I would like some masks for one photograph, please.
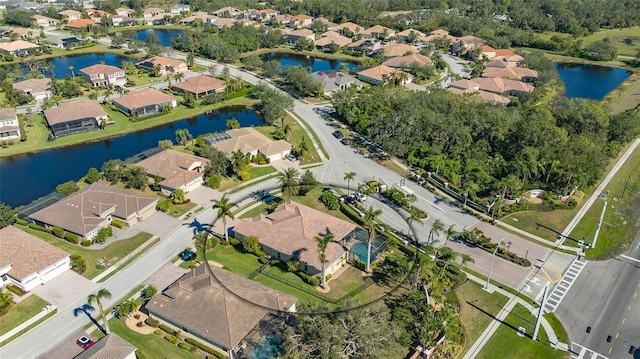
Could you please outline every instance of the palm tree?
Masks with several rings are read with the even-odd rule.
[[[287,197],[288,202],[291,203],[291,195],[297,195],[299,190],[298,186],[299,180],[299,173],[294,167],[290,167],[278,173],[278,182],[282,191]]]
[[[326,288],[326,277],[325,268],[327,261],[327,256],[326,252],[328,245],[333,239],[334,235],[330,233],[326,233],[321,237],[314,237],[314,240],[317,242],[319,254],[319,259],[322,265],[322,288]]]
[[[455,231],[455,225],[453,224],[449,226],[445,232],[445,240],[444,247],[448,246],[447,245],[447,242],[453,238],[457,233],[457,231]]]
[[[291,126],[287,123],[282,126],[282,130],[285,135],[285,139],[288,141],[289,140],[288,135],[290,134],[291,130]]]
[[[183,81],[185,77],[184,73],[180,72],[176,72],[178,73],[175,73],[174,78],[176,82],[182,82],[182,79]]]
[[[418,224],[424,225],[424,223],[421,218],[420,219],[419,212],[416,210],[412,210],[411,212],[410,210],[410,215],[407,221],[409,226],[408,233],[409,235],[411,232],[411,225],[415,222],[420,223]]]
[[[433,239],[434,236],[439,236],[439,235],[444,229],[444,224],[438,219],[436,219],[432,225],[432,227],[429,233],[428,238],[427,245],[431,243]]]
[[[185,192],[181,188],[177,188],[170,194],[170,198],[174,204],[182,204],[185,200]]]
[[[350,194],[350,182],[356,177],[356,173],[354,172],[346,172],[343,179],[346,181],[347,181],[348,187],[348,197]]]
[[[104,94],[103,102],[106,103],[110,97],[114,92],[114,88],[110,83],[106,88]]]
[[[362,183],[358,185],[358,191],[366,196],[365,199],[365,207],[367,206],[368,200],[369,195],[373,192],[372,187],[365,183]]]
[[[234,207],[238,207],[236,203],[230,202],[229,198],[225,195],[219,200],[213,200],[214,204],[214,208],[217,208],[218,210],[217,214],[218,218],[222,218],[225,237],[225,239],[228,243],[228,235],[226,218],[228,217],[234,220],[234,213],[230,210]]]
[[[469,255],[465,254],[462,254],[461,259],[460,269],[467,263],[475,263],[475,259]]]
[[[102,288],[95,293],[90,294],[87,298],[88,305],[92,305],[95,302],[97,305],[101,316],[103,321],[104,327],[103,329],[105,334],[109,334],[109,329],[108,324],[101,300],[104,299],[109,299],[112,295],[106,288]]]
[[[176,139],[181,145],[185,145],[189,140],[193,138],[188,129],[179,129],[175,131]]]
[[[171,88],[172,86],[171,78],[170,74],[167,74],[166,77],[166,81],[168,85],[168,88]]]
[[[234,118],[231,118],[226,121],[227,128],[232,129],[236,129],[240,128],[240,124],[238,120]]]
[[[374,209],[372,205],[368,210],[365,211],[363,221],[363,226],[368,230],[369,234],[367,246],[367,255],[366,270],[369,274],[370,270],[371,248],[372,242],[375,236],[375,231],[376,221],[378,217],[382,214],[382,211],[378,209]]]
[[[100,129],[105,129],[107,124],[108,124],[108,119],[103,117],[98,120],[98,124]]]
[[[444,273],[448,265],[451,261],[455,261],[455,258],[456,260],[458,254],[451,249],[447,247],[443,247],[445,248],[442,248],[438,255],[443,260],[444,264],[443,268],[440,274],[441,277]]]
[[[306,141],[303,139],[301,143],[299,144],[298,149],[298,155],[301,157],[308,153],[308,147]]]
[[[127,300],[115,306],[113,310],[114,315],[118,318],[125,317],[129,317],[137,308],[135,301],[131,300]]]

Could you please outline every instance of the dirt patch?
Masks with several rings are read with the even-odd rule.
[[[154,332],[155,328],[148,325],[143,322],[148,318],[148,315],[138,311],[136,311],[130,316],[125,319],[125,322],[128,328],[137,333],[141,334],[146,335],[150,334]],[[138,326],[139,323],[142,323],[142,325]],[[138,316],[138,318],[135,317]]]

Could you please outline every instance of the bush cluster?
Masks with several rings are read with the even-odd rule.
[[[184,342],[180,342],[179,344],[178,342],[178,347],[184,350],[191,351],[193,347],[191,345]]]
[[[360,270],[365,271],[366,269],[366,264],[360,260],[359,259],[355,259],[352,264],[352,266]]]
[[[154,330],[154,334],[159,335],[163,335],[163,331],[159,329],[155,329],[157,330]]]
[[[152,327],[157,328],[159,325],[159,321],[153,318],[149,317],[145,320],[145,322],[146,324]]]
[[[213,349],[191,338],[187,338],[186,337],[185,342],[199,348],[200,349],[207,353],[214,355],[216,358],[223,359],[226,357],[214,349]]]
[[[69,232],[66,232],[64,235],[64,239],[68,242],[75,244],[78,244],[79,240],[77,235]]]
[[[159,328],[163,330],[165,332],[169,334],[174,336],[177,335],[178,331],[168,326],[163,324],[159,324],[158,327]]]
[[[172,335],[167,335],[163,338],[172,344],[176,344],[178,340],[177,337],[176,337]]]
[[[6,289],[15,294],[19,296],[26,294],[27,293],[20,288],[12,284],[6,286]]]
[[[81,243],[81,246],[85,247],[89,247],[91,245],[91,241],[87,240],[83,240]]]
[[[25,220],[18,218],[16,218],[16,223],[24,226],[28,226],[29,224],[29,222]]]
[[[47,233],[51,233],[51,230],[42,226],[38,225],[34,223],[29,223],[28,226],[30,228],[39,231]]]
[[[125,227],[125,223],[119,220],[115,219],[114,218],[111,222],[111,226],[112,225],[115,227],[122,229]]]
[[[313,286],[319,286],[320,284],[320,280],[317,278],[313,276],[307,274],[302,271],[299,271],[295,273],[305,282]]]

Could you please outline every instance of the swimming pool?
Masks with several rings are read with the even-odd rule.
[[[251,356],[252,359],[268,359],[277,357],[279,353],[281,345],[281,340],[277,336],[273,335],[266,335],[263,343],[259,345],[252,351]]]
[[[364,263],[367,263],[367,244],[365,243],[357,243],[352,246],[351,251],[354,254]],[[371,252],[370,262],[373,262],[375,258],[375,254],[372,247],[372,254]]]

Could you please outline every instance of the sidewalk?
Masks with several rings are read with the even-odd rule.
[[[500,325],[515,306],[516,304],[520,304],[528,309],[535,316],[540,308],[535,308],[528,302],[500,288],[492,286],[493,290],[509,298],[509,300],[492,322],[485,330],[474,344],[470,348],[463,358],[464,359],[472,359],[481,351],[484,346],[491,338]],[[557,336],[553,329],[546,319],[547,318],[541,317],[541,325],[547,334],[551,347],[564,350],[568,350],[568,344],[564,343],[559,343]],[[471,280],[479,284],[484,285],[486,281],[469,273],[465,272],[469,280]]]
[[[123,258],[92,279],[91,281],[98,284],[100,280],[111,273],[115,271],[120,270],[123,265],[129,260],[135,256],[141,251],[145,248],[151,243],[159,237],[153,235],[152,237],[133,251]]]
[[[58,308],[52,305],[46,305],[41,312],[14,328],[0,337],[0,343],[10,338],[39,320],[51,312]]]

